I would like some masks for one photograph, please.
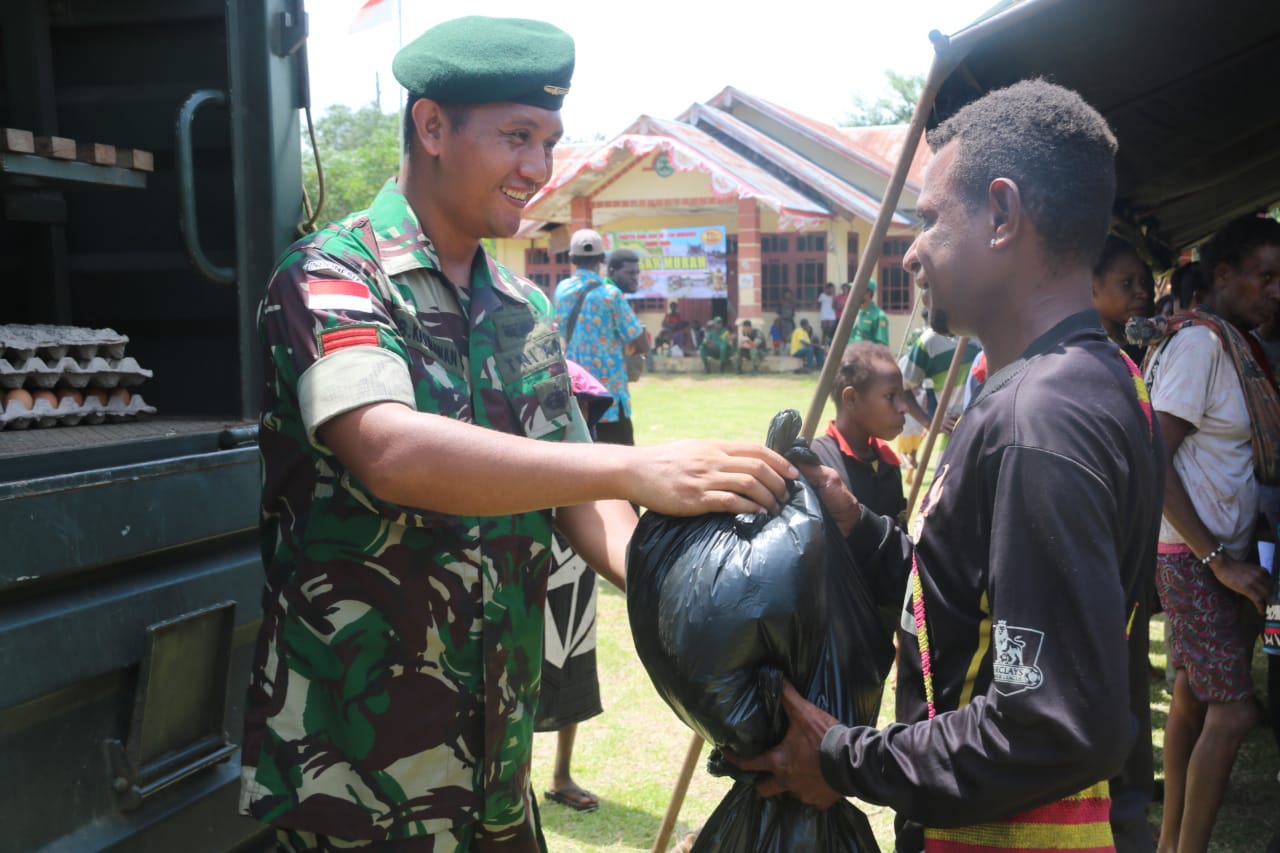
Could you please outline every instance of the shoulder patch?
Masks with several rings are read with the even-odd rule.
[[[379,343],[378,330],[372,326],[359,325],[357,326],[345,326],[324,331],[319,334],[319,355],[322,357],[341,350],[357,346],[370,346],[377,347]]]
[[[308,309],[314,311],[333,311],[342,310],[350,312],[373,313],[373,309],[370,291],[367,285],[359,281],[334,279],[330,280],[316,279],[307,282],[308,293],[307,298]]]
[[[352,274],[352,271],[333,261],[323,258],[310,258],[303,265],[303,269],[308,272],[314,272],[320,270],[324,270],[332,272],[345,279]]]

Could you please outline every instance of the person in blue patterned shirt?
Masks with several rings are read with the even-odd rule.
[[[588,249],[601,246],[595,231],[585,230],[575,233],[571,245],[571,258],[578,267],[577,275],[558,284],[555,291],[556,310],[566,357],[580,364],[603,383],[615,400],[614,404],[603,416],[597,427],[597,440],[602,443],[634,445],[634,437],[626,362],[627,354],[647,352],[649,346],[648,335],[625,297],[637,289],[639,274],[639,258],[633,251],[622,249],[616,250],[608,257],[608,277],[603,279],[590,267],[592,256],[574,249]]]

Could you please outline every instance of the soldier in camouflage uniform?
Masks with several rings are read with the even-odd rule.
[[[260,311],[266,378],[262,416],[264,610],[246,705],[241,808],[276,827],[283,850],[367,848],[419,852],[544,849],[528,785],[533,722],[539,683],[546,578],[555,506],[557,525],[592,566],[620,586],[634,514],[628,500],[672,513],[774,509],[794,469],[764,448],[703,442],[640,449],[592,447],[575,403],[547,298],[484,254],[480,238],[514,234],[525,202],[550,178],[551,150],[563,130],[558,112],[573,69],[573,42],[566,33],[541,22],[468,18],[441,24],[401,50],[392,68],[409,91],[405,165],[368,208],[293,245],[279,263]]]

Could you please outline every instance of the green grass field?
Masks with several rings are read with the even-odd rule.
[[[580,725],[572,770],[576,780],[601,798],[600,810],[584,814],[539,800],[549,848],[556,853],[584,853],[588,851],[650,851],[690,741],[690,733],[656,694],[634,653],[623,595],[607,585],[599,597],[598,656],[604,714]],[[645,445],[683,438],[713,438],[762,442],[771,416],[783,407],[808,412],[818,374],[754,376],[654,375],[632,386],[637,443]],[[1279,821],[1271,810],[1278,792],[1276,748],[1269,729],[1259,728],[1252,733],[1241,751],[1211,847],[1215,851],[1262,851]],[[699,766],[688,792],[671,844],[701,825],[730,786],[728,781],[711,777]],[[539,795],[549,786],[555,751],[555,734],[535,737],[534,786]],[[892,850],[892,813],[859,803],[869,815],[883,850]],[[1164,724],[1169,702],[1160,682],[1152,681],[1153,721],[1158,728]],[[1163,634],[1158,618],[1153,623],[1153,662],[1163,666]],[[894,704],[890,687],[882,705],[882,723],[888,720]],[[1265,686],[1265,664],[1258,655],[1260,685]],[[1157,769],[1163,731],[1156,731]],[[1151,820],[1159,821],[1158,807]]]

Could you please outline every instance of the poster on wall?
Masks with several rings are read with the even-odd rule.
[[[727,296],[726,228],[722,226],[703,226],[642,231],[613,232],[606,237],[610,250],[625,248],[636,252],[640,259],[640,279],[637,291],[628,297],[635,299],[658,298],[664,299],[723,298]]]

